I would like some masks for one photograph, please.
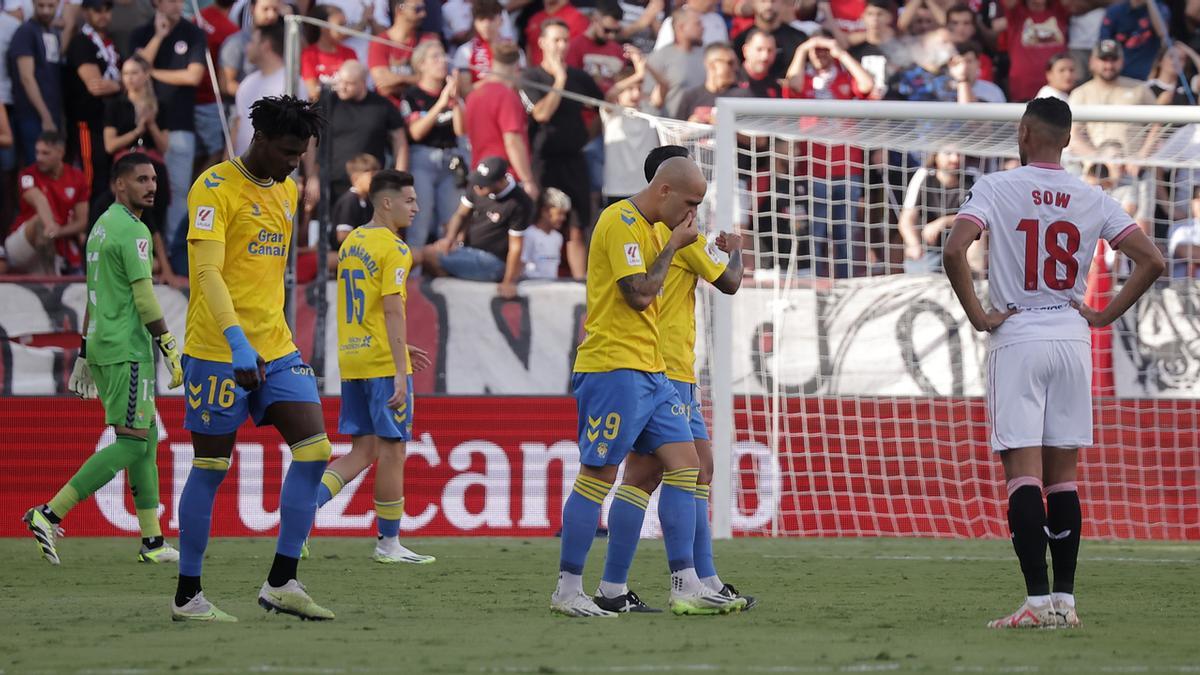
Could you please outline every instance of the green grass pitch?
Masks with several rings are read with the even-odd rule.
[[[597,673],[1056,672],[1093,673],[1200,672],[1200,544],[1083,542],[1078,585],[1082,630],[988,631],[984,622],[1015,609],[1024,593],[1010,547],[1005,541],[857,540],[741,540],[717,542],[718,564],[724,578],[761,599],[754,612],[724,617],[623,616],[613,620],[573,620],[551,616],[546,608],[557,565],[557,540],[485,539],[409,540],[414,550],[439,556],[432,566],[383,566],[370,561],[370,540],[326,538],[313,541],[313,559],[301,565],[301,578],[318,601],[337,612],[336,622],[309,623],[263,612],[254,602],[272,556],[273,542],[263,539],[215,540],[206,563],[206,594],[242,622],[231,625],[173,624],[166,605],[174,587],[174,568],[135,564],[136,539],[65,539],[59,545],[64,565],[53,569],[38,558],[32,540],[0,540],[0,672],[130,674],[157,672],[202,673]],[[633,587],[653,605],[665,604],[666,574],[661,542],[644,541],[632,575]],[[585,583],[594,588],[602,561],[604,541],[597,539]]]

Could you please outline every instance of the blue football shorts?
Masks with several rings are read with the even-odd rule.
[[[573,392],[577,402],[580,461],[582,465],[595,467],[619,464],[631,450],[643,454],[651,454],[664,444],[693,441],[688,420],[688,409],[664,374],[624,369],[594,373],[574,373],[572,380]]]
[[[248,417],[252,417],[256,425],[261,425],[269,407],[278,402],[301,402],[321,404],[313,369],[305,363],[297,351],[265,364],[266,378],[255,391],[247,391],[236,384],[232,364],[195,358],[187,355],[182,358],[186,400],[185,429],[203,434],[222,435],[234,432]]]
[[[689,424],[692,435],[695,440],[709,440],[710,436],[707,431],[701,408],[701,401],[697,384],[673,380],[669,380],[677,392],[681,401],[688,409],[688,416]]]
[[[407,399],[399,410],[388,408],[387,402],[394,392],[394,377],[389,377],[343,380],[341,384],[341,406],[338,423],[338,433],[354,436],[373,435],[392,441],[412,441],[414,403],[413,392],[413,377],[408,375]]]

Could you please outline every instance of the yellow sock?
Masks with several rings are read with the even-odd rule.
[[[63,486],[55,496],[47,503],[52,512],[61,519],[65,517],[70,510],[79,502],[79,495],[75,488],[68,484]]]
[[[376,514],[380,518],[398,521],[403,517],[404,511],[404,498],[393,501],[382,501],[378,500],[374,501]]]
[[[337,472],[330,469],[326,469],[323,474],[321,480],[322,485],[329,491],[331,499],[340,493],[341,489],[344,487],[345,481]]]
[[[647,510],[650,495],[638,488],[633,486],[623,484],[618,487],[614,498],[624,501],[643,510]]]
[[[596,503],[602,503],[612,488],[612,484],[599,479],[593,478],[582,474],[577,476],[574,485],[574,491],[584,497]]]
[[[699,468],[684,468],[671,471],[666,471],[663,475],[662,484],[672,486],[681,489],[689,493],[694,493],[696,488],[699,472]]]
[[[137,516],[142,538],[150,538],[162,536],[161,526],[159,520],[157,507],[146,509],[137,509]]]

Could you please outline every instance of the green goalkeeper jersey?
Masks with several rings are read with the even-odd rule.
[[[115,202],[96,222],[87,240],[86,261],[89,324],[87,335],[87,359],[90,364],[105,365],[134,361],[149,362],[153,360],[151,335],[143,324],[136,308],[132,288],[133,282],[152,277],[153,246],[151,235],[146,225],[121,204]]]

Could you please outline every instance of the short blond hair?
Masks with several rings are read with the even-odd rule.
[[[359,173],[366,172],[376,172],[381,169],[381,165],[378,159],[373,155],[369,153],[362,153],[352,158],[346,162],[346,171],[349,176],[353,176]]]

